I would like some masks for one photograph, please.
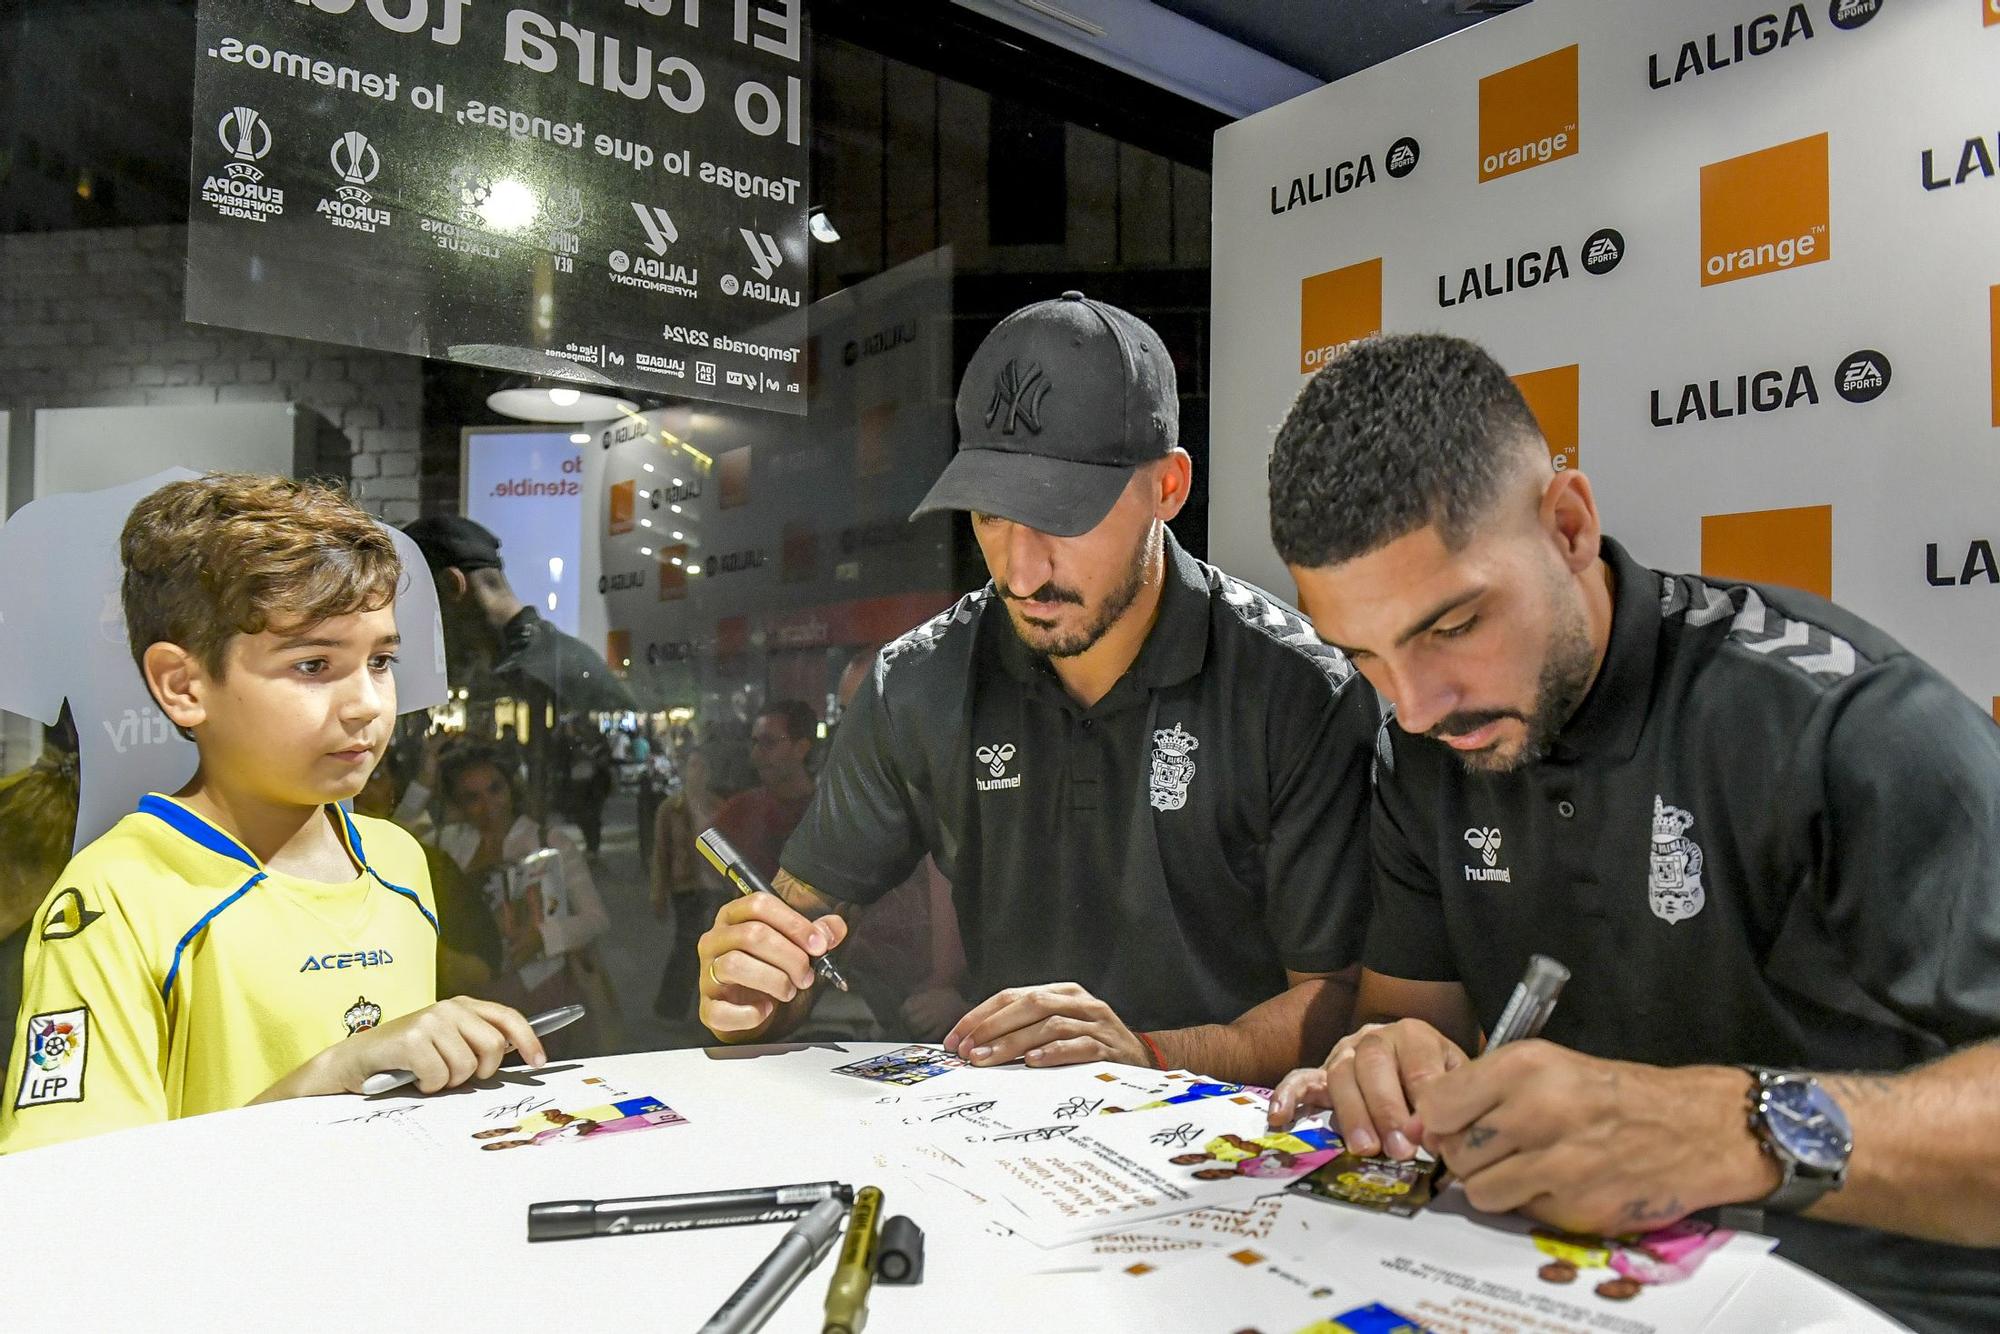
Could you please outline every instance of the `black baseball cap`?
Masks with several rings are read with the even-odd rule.
[[[421,518],[406,525],[403,530],[418,546],[430,566],[436,569],[455,568],[468,573],[481,569],[500,569],[504,565],[499,555],[500,539],[484,526],[464,517],[452,515],[438,515]]]
[[[1002,319],[977,349],[961,383],[955,407],[960,439],[957,453],[911,518],[942,510],[966,510],[998,516],[1056,536],[1077,537],[1103,521],[1137,467],[1172,453],[1178,442],[1178,400],[1174,366],[1157,332],[1129,312],[1069,290],[1056,299],[1030,305]]]

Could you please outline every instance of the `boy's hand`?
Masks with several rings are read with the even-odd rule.
[[[547,1061],[542,1044],[519,1011],[495,1002],[459,996],[337,1042],[308,1065],[324,1061],[321,1077],[329,1086],[315,1092],[360,1092],[363,1080],[382,1070],[407,1069],[416,1074],[415,1088],[429,1094],[473,1080],[491,1078],[511,1050],[519,1052],[529,1065],[539,1067]]]

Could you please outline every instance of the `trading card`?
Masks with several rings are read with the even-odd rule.
[[[1440,1163],[1420,1158],[1403,1161],[1382,1157],[1361,1157],[1345,1151],[1289,1187],[1292,1191],[1319,1199],[1403,1217],[1412,1216],[1431,1201]]]
[[[940,1047],[913,1045],[836,1068],[833,1073],[848,1075],[875,1082],[902,1085],[915,1085],[965,1066],[965,1061]]]

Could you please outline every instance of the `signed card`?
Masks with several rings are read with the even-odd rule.
[[[1290,1189],[1295,1193],[1326,1201],[1402,1217],[1410,1217],[1430,1202],[1441,1167],[1437,1160],[1419,1157],[1404,1162],[1384,1157],[1363,1157],[1343,1150],[1337,1157],[1295,1182]]]
[[[904,1086],[915,1085],[965,1067],[965,1061],[941,1047],[922,1045],[912,1045],[835,1068],[833,1073],[853,1076],[873,1082]]]

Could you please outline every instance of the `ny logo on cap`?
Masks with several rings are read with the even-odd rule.
[[[990,428],[1004,411],[1003,434],[1014,435],[1018,424],[1037,436],[1043,429],[1039,416],[1039,407],[1051,388],[1038,364],[1031,362],[1024,367],[1018,359],[1010,359],[996,378],[993,396],[984,423]]]

